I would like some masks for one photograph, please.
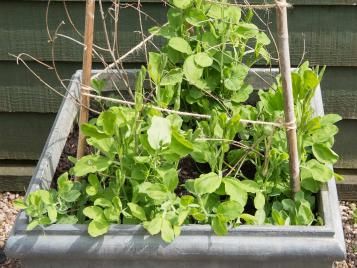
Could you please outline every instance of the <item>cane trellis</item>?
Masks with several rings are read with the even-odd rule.
[[[284,127],[286,131],[289,155],[289,163],[291,179],[291,190],[294,194],[300,191],[299,159],[298,157],[296,125],[290,68],[290,59],[288,35],[287,8],[292,6],[284,0],[277,0],[271,4],[252,5],[245,1],[244,4],[230,3],[219,3],[227,6],[232,5],[247,9],[276,9],[277,25],[278,47],[279,63],[283,89],[285,122],[266,122],[241,119],[240,121],[245,123],[269,125],[277,127]],[[81,104],[79,124],[87,122],[88,116],[89,99],[94,98],[116,102],[127,105],[134,105],[135,103],[127,101],[114,99],[95,95],[89,93],[91,80],[98,78],[103,73],[113,68],[123,61],[124,59],[144,46],[154,37],[154,33],[148,36],[126,53],[110,64],[101,71],[93,76],[91,76],[92,55],[94,23],[95,0],[86,0],[85,37],[83,63],[83,72],[81,92]],[[189,113],[156,107],[150,107],[163,112],[172,113],[200,118],[209,118],[209,115]],[[78,145],[78,150],[77,157],[84,156],[85,140],[84,136],[80,134]],[[217,1],[206,0],[210,2],[218,3]]]

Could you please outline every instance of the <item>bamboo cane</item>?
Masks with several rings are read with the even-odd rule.
[[[282,83],[283,88],[285,121],[289,155],[289,163],[291,179],[290,178],[291,189],[294,194],[300,191],[300,179],[299,160],[297,143],[296,122],[294,110],[294,103],[290,67],[290,62],[289,43],[288,32],[287,9],[287,4],[286,0],[279,0],[281,1],[276,1],[277,23],[278,45],[279,61]]]
[[[89,113],[88,108],[90,104],[90,100],[88,96],[82,94],[85,92],[85,88],[89,86],[91,81],[92,57],[93,37],[94,25],[95,0],[86,0],[85,30],[84,42],[83,59],[83,66],[81,94],[81,102],[79,120],[79,126],[84,123],[88,122]],[[77,152],[77,158],[80,158],[85,155],[86,141],[84,136],[80,131],[79,134]]]

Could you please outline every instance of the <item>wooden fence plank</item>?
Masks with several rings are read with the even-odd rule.
[[[37,160],[39,157],[56,114],[25,113],[0,113],[1,130],[0,133],[0,159],[26,159]]]
[[[294,5],[356,5],[357,1],[355,0],[291,0],[290,3]],[[141,0],[142,3],[161,3],[164,1],[162,0]],[[252,4],[263,3],[265,2],[270,3],[274,1],[258,0],[251,0],[250,3]],[[136,0],[121,0],[121,3],[135,3],[138,1]],[[46,2],[49,0],[25,0],[23,1],[34,2]],[[86,0],[66,0],[69,2],[83,2]],[[62,0],[50,0],[54,2],[60,2],[64,0]],[[113,0],[111,0],[101,0],[104,2],[109,2]],[[237,1],[238,3],[242,3],[242,1]],[[233,2],[235,1],[230,1]]]
[[[336,169],[335,172],[336,172],[344,177],[344,181],[338,182],[337,183],[338,196],[340,200],[350,200],[357,201],[357,169]]]
[[[36,162],[29,163],[27,160],[26,162],[20,161],[16,161],[11,163],[6,162],[4,163],[0,162],[0,192],[5,191],[17,191],[22,192],[26,191],[28,185],[33,174],[35,168]]]
[[[0,112],[28,112],[51,113],[57,112],[62,98],[50,90],[39,81],[22,65],[17,66],[15,62],[0,62]],[[322,89],[325,111],[328,113],[337,113],[346,119],[357,119],[357,68],[343,67],[328,67],[322,83]],[[66,92],[60,85],[53,72],[46,69],[34,63],[29,63],[29,66],[35,70],[45,81],[56,88],[61,93]],[[64,79],[69,80],[74,72],[82,67],[80,62],[61,62],[57,64],[59,75]],[[98,69],[102,67],[99,63],[93,67]],[[132,67],[138,67],[141,65],[129,65]],[[69,83],[65,80],[65,84]]]
[[[289,20],[291,43],[291,51],[292,61],[295,65],[299,63],[305,49],[306,56],[314,64],[333,66],[357,66],[357,20],[357,7],[345,6],[337,6],[332,8],[328,6],[305,6],[296,6],[289,11]],[[0,19],[0,35],[4,41],[0,42],[0,60],[10,60],[9,52],[15,54],[23,52],[27,52],[42,60],[51,60],[52,55],[46,31],[44,15],[45,15],[46,2],[24,2],[20,5],[15,1],[6,1],[1,4]],[[128,51],[131,47],[140,42],[141,38],[137,32],[139,28],[137,12],[133,8],[122,9],[120,26],[121,53]],[[55,57],[56,61],[82,61],[81,46],[61,38],[56,41]],[[52,32],[62,20],[66,21],[66,18],[62,3],[56,2],[51,4],[49,25]],[[83,2],[69,2],[68,6],[74,22],[82,32],[83,30]],[[159,3],[145,3],[142,10],[157,19],[159,23],[163,23],[166,19],[163,15],[165,11],[163,5]],[[97,20],[96,28],[97,30],[95,39],[98,44],[104,44],[102,25]],[[127,62],[142,62],[144,58],[142,51],[127,58]],[[66,25],[62,26],[60,32],[76,38],[67,21]],[[145,29],[155,24],[148,20],[144,20]],[[271,12],[271,21],[274,21],[274,12]],[[275,33],[274,22],[271,27]]]
[[[357,120],[343,120],[337,124],[340,130],[338,134],[335,139],[335,145],[334,147],[336,151],[340,156],[340,159],[335,165],[336,168],[352,169],[357,169],[357,144],[356,140]]]

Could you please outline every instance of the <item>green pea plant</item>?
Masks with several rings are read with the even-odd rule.
[[[290,190],[289,157],[287,149],[286,130],[283,124],[284,112],[281,79],[279,75],[269,89],[259,91],[256,105],[247,104],[249,97],[256,94],[246,78],[252,66],[259,61],[271,62],[266,47],[270,42],[269,37],[252,22],[253,14],[249,9],[243,13],[239,7],[232,5],[226,6],[224,1],[186,0],[172,0],[167,14],[168,22],[161,27],[153,27],[150,31],[167,41],[159,53],[150,52],[148,65],[138,72],[133,106],[112,106],[101,112],[99,116],[80,126],[80,130],[87,138],[87,142],[93,149],[93,153],[74,161],[74,167],[59,177],[56,189],[38,190],[29,194],[25,201],[17,201],[17,206],[23,208],[29,217],[29,231],[39,225],[60,224],[88,224],[88,233],[94,237],[105,234],[112,224],[140,224],[152,235],[160,234],[164,242],[171,243],[180,233],[181,227],[186,224],[210,224],[217,235],[224,235],[232,228],[244,224],[305,225],[322,224],[322,220],[316,211],[316,196],[322,185],[334,177],[341,178],[329,167],[338,160],[338,156],[332,149],[335,134],[339,131],[334,123],[342,119],[337,115],[315,116],[310,103],[321,80],[324,69],[310,68],[308,61],[292,72],[293,90],[296,114],[302,191],[293,196]],[[191,161],[198,169],[197,175],[184,179],[181,173],[183,160]],[[99,94],[104,84],[97,81],[93,84]],[[144,90],[144,81],[148,77],[153,87]]]

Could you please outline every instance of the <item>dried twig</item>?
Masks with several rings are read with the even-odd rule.
[[[30,55],[25,53],[22,53],[18,55],[17,56],[9,53],[9,55],[15,58],[18,65],[20,61],[29,71],[35,77],[45,86],[56,94],[63,98],[69,98],[73,101],[79,106],[81,105],[77,99],[72,93],[68,91],[67,87],[65,87],[68,96],[65,95],[60,92],[52,86],[47,83],[43,78],[30,67],[22,57],[24,56],[28,57],[32,60],[45,67],[50,70],[54,70],[54,68]],[[99,114],[99,112],[91,108],[87,107],[85,108],[89,109],[92,113]]]
[[[186,112],[178,111],[159,107],[146,104],[145,106],[154,109],[158,111],[185,116],[188,116],[200,119],[209,119],[212,117],[209,115],[201,114]],[[135,106],[135,102],[134,102],[123,100],[107,97],[100,96],[88,93],[82,93],[82,95],[97,99],[108,101],[115,103],[123,104],[124,105]],[[287,124],[275,122],[258,121],[245,119],[240,119],[240,122],[244,123],[253,124],[268,125],[276,127],[282,127],[291,128],[291,123]],[[86,91],[89,88],[85,88]]]
[[[249,4],[246,0],[244,4],[232,3],[227,3],[210,0],[206,0],[206,2],[209,2],[215,4],[227,6],[234,6],[247,9],[268,10],[266,9],[269,9],[276,8],[278,4],[273,4],[275,3],[269,4]],[[278,5],[286,8],[292,7],[292,5],[288,3],[287,4],[285,0],[284,3],[281,3]]]
[[[92,80],[94,79],[98,79],[98,78],[101,74],[106,72],[111,69],[113,69],[116,65],[118,63],[122,61],[134,52],[141,48],[155,36],[154,32],[153,34],[151,34],[142,41],[127,52],[114,62],[110,64],[105,68],[99,72],[92,76]],[[167,22],[166,24],[163,25],[167,25]]]

